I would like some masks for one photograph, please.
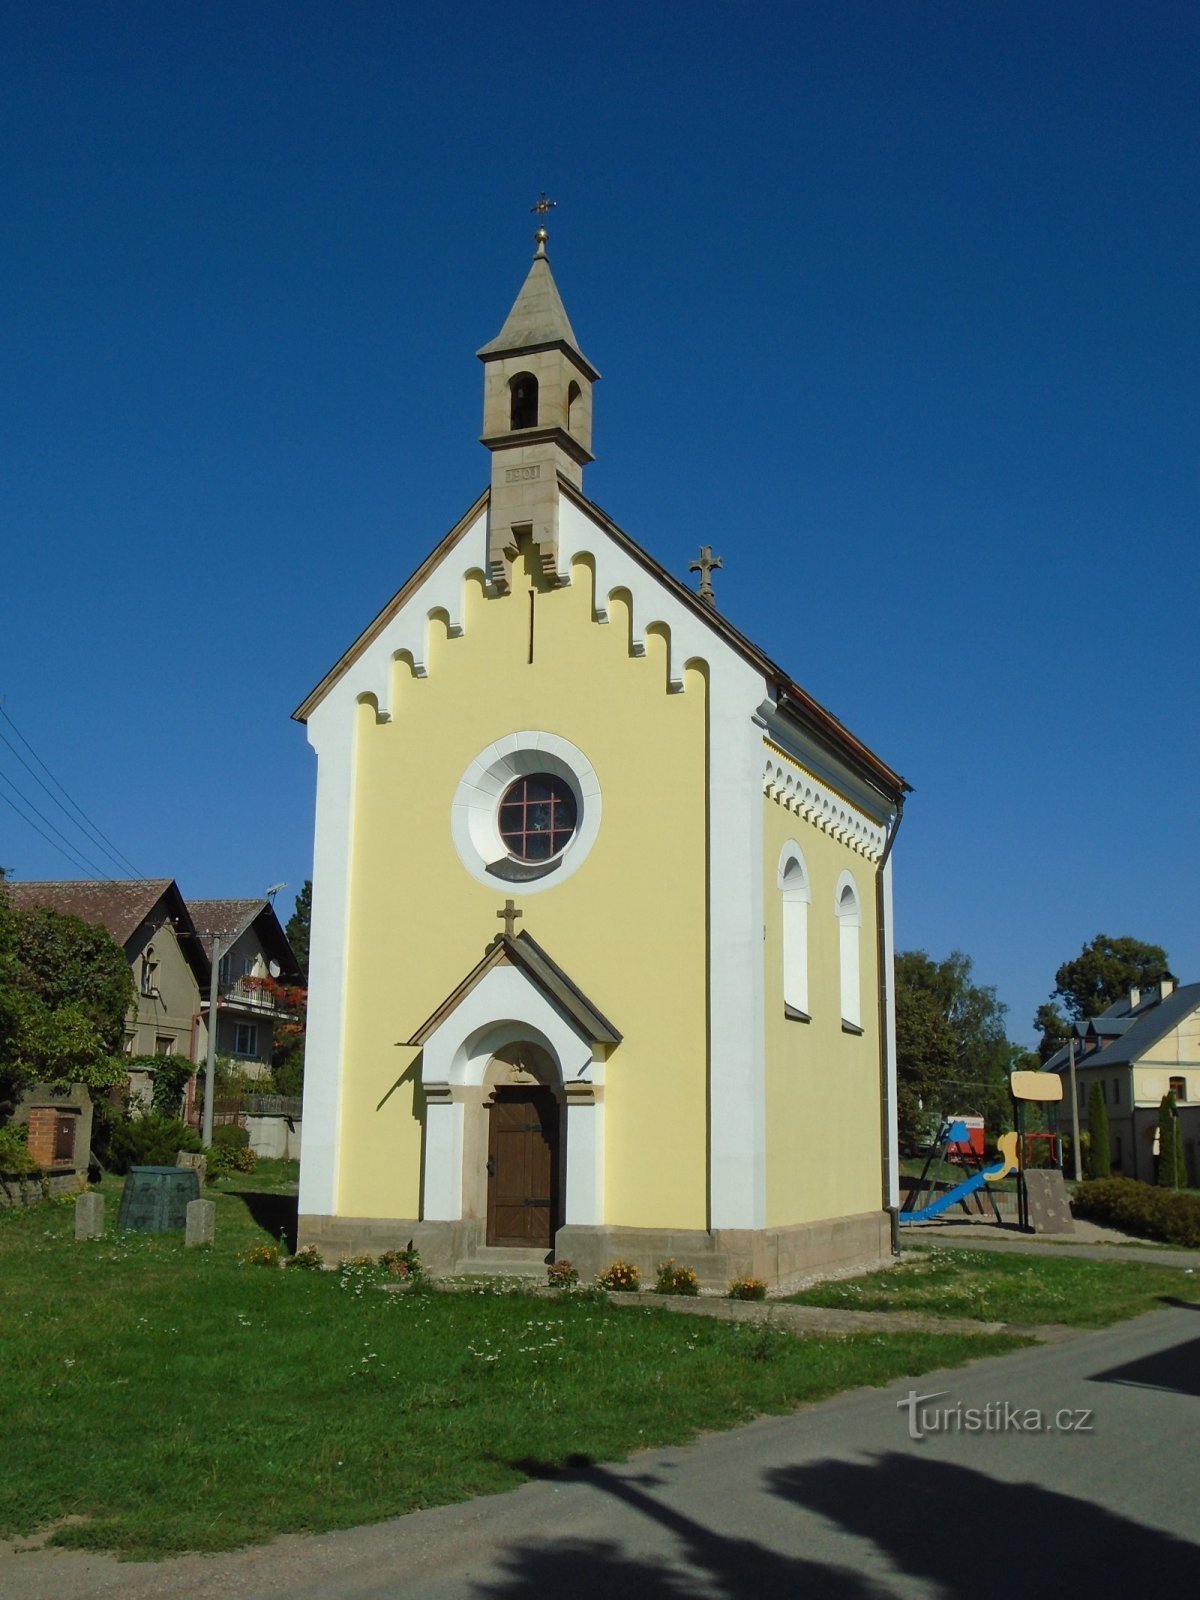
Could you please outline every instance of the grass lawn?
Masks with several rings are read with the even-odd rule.
[[[1177,1269],[1158,1265],[963,1249],[934,1248],[906,1250],[901,1264],[889,1270],[810,1288],[788,1298],[800,1304],[867,1310],[911,1310],[937,1315],[1032,1325],[1049,1323],[1099,1328],[1156,1307],[1169,1297],[1200,1298],[1200,1284]]]
[[[923,1335],[798,1339],[772,1329],[610,1306],[583,1296],[546,1298],[481,1289],[471,1293],[381,1292],[355,1273],[281,1271],[241,1263],[248,1248],[272,1241],[294,1219],[293,1168],[277,1164],[252,1178],[232,1174],[217,1189],[217,1246],[185,1252],[180,1235],[115,1234],[120,1180],[105,1180],[109,1230],[103,1239],[75,1244],[71,1206],[56,1204],[0,1215],[0,1397],[6,1437],[0,1472],[0,1537],[58,1526],[53,1541],[147,1559],[181,1551],[227,1549],[285,1532],[350,1526],[510,1487],[576,1457],[607,1461],[866,1384],[875,1384],[1015,1348],[1018,1338]]]

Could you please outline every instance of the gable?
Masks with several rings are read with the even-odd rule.
[[[731,673],[740,667],[750,703],[767,702],[789,722],[864,777],[869,784],[892,802],[910,789],[906,782],[715,610],[672,575],[565,479],[559,479],[560,523],[556,578],[569,585],[581,563],[594,575],[594,620],[606,624],[614,596],[628,602],[630,653],[643,655],[648,634],[659,630],[668,644],[667,678],[673,692],[682,690],[684,666],[692,659]],[[488,493],[482,495],[292,715],[306,723],[336,689],[340,703],[370,696],[382,716],[391,715],[389,665],[402,660],[417,678],[427,675],[431,627],[439,624],[452,639],[463,634],[464,585],[476,576],[491,598],[497,594],[486,581]]]

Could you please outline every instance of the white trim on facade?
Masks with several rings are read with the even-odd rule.
[[[762,783],[763,794],[872,861],[879,859],[886,844],[886,829],[797,763],[788,768],[792,758],[782,758],[767,744]]]
[[[589,760],[579,748],[562,736],[542,730],[523,730],[495,740],[470,763],[459,784],[452,803],[450,822],[452,839],[461,862],[475,880],[495,890],[506,882],[519,882],[521,895],[536,894],[565,881],[582,865],[598,834],[602,812],[602,793],[599,779]],[[511,861],[498,829],[498,806],[506,789],[518,776],[547,771],[565,781],[573,791],[577,810],[576,831],[567,845],[551,863],[520,864],[511,876],[502,869]]]
[[[332,1216],[338,1214],[342,1048],[344,1039],[350,888],[354,846],[354,802],[357,707],[352,704],[343,708],[333,696],[315,710],[308,724],[308,738],[317,755],[317,772],[305,1070],[305,1144],[300,1176],[299,1209],[305,1215]]]
[[[782,991],[785,1005],[807,1015],[809,1008],[808,924],[811,901],[810,879],[803,853],[797,841],[789,838],[782,847],[777,870],[777,884],[781,897],[782,939]]]
[[[882,903],[879,911],[883,921],[883,959],[887,986],[884,1037],[887,1104],[890,1109],[885,1136],[887,1141],[889,1182],[888,1205],[898,1209],[900,1202],[897,1097],[896,1021],[893,908],[892,860],[889,856],[882,874]]]
[[[839,931],[839,972],[841,1019],[853,1027],[861,1027],[862,1018],[861,997],[861,963],[860,948],[862,929],[861,897],[853,875],[846,869],[838,877],[834,900],[834,911]]]

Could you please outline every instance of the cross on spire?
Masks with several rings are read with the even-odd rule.
[[[545,256],[545,247],[548,240],[548,234],[545,224],[549,211],[556,206],[556,202],[547,198],[545,191],[542,191],[536,204],[530,208],[531,212],[539,216],[539,225],[535,233],[536,252],[537,256]]]
[[[705,545],[700,548],[700,559],[689,564],[689,571],[701,573],[698,592],[699,598],[710,605],[714,605],[714,593],[711,580],[712,572],[723,567],[723,558],[713,558],[711,546]]]
[[[496,912],[497,918],[505,922],[505,934],[509,937],[513,937],[515,921],[523,916],[523,912],[516,908],[514,901],[509,897],[506,902],[503,910]]]

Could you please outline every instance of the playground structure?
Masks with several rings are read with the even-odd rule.
[[[1018,1152],[1019,1136],[1015,1130],[1002,1134],[997,1142],[1001,1158],[995,1165],[985,1166],[978,1146],[964,1120],[960,1118],[942,1123],[928,1155],[916,1188],[907,1195],[897,1221],[902,1225],[932,1221],[952,1207],[961,1203],[966,1211],[968,1198],[982,1191],[990,1202],[997,1224],[1002,1220],[994,1198],[986,1187],[1019,1170]],[[967,1176],[944,1191],[937,1188],[946,1167],[967,1171]]]
[[[993,1195],[986,1188],[1015,1171],[1017,1177],[1018,1227],[1021,1231],[1068,1233],[1073,1227],[1062,1172],[1057,1168],[1027,1174],[1028,1157],[1027,1140],[1039,1137],[1024,1131],[1024,1104],[1054,1102],[1062,1098],[1062,1083],[1058,1075],[1018,1069],[1010,1074],[1009,1088],[1013,1103],[1016,1128],[997,1139],[1000,1161],[989,1168],[983,1165],[979,1138],[964,1118],[949,1119],[941,1125],[915,1191],[908,1195],[896,1221],[902,1225],[932,1221],[957,1203],[966,1206],[967,1199],[981,1190],[988,1195],[997,1224],[1002,1220]],[[967,1177],[943,1192],[937,1192],[938,1178],[929,1176],[935,1162],[941,1167],[973,1168]],[[931,1198],[920,1203],[927,1190]]]

